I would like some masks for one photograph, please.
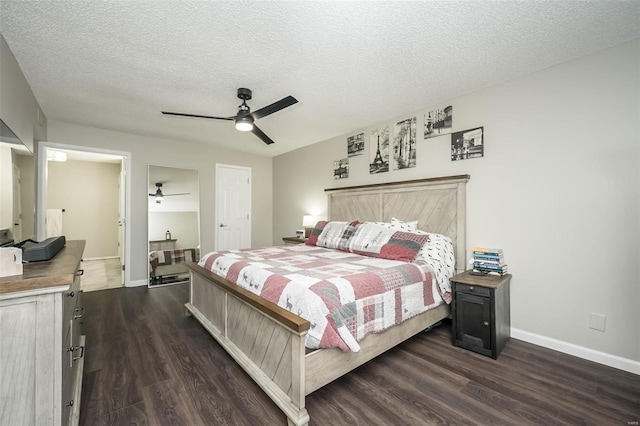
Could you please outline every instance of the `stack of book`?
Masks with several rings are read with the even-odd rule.
[[[477,247],[473,249],[473,271],[477,273],[496,275],[502,275],[507,273],[507,264],[504,263],[504,258],[503,251],[500,249],[483,248]]]

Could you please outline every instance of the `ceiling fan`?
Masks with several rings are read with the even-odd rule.
[[[154,183],[157,188],[155,193],[150,193],[147,195],[154,197],[157,204],[160,204],[162,200],[165,196],[189,195],[191,194],[189,193],[183,193],[167,194],[163,194],[162,190],[161,189],[163,185],[164,184],[157,182],[159,183]]]
[[[190,117],[234,121],[236,129],[242,131],[250,131],[265,143],[270,144],[275,142],[258,128],[254,123],[256,120],[274,113],[290,106],[298,102],[293,96],[288,96],[280,100],[258,110],[252,113],[246,101],[252,99],[252,90],[245,88],[239,88],[237,91],[237,97],[243,101],[239,108],[238,112],[235,116],[225,117],[209,116],[192,114],[161,111],[164,115],[170,115]]]

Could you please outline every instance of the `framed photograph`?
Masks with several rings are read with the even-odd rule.
[[[451,133],[452,125],[452,106],[447,106],[443,108],[437,108],[427,112],[424,117],[424,139],[435,137]]]
[[[361,155],[364,153],[364,133],[361,133],[347,138],[347,145],[348,157],[351,157]]]
[[[396,123],[395,125],[393,151],[393,156],[396,170],[416,167],[416,116]]]
[[[371,131],[370,142],[370,174],[375,174],[389,171],[389,126],[381,128],[375,129]]]
[[[484,155],[484,146],[483,127],[476,128],[454,133],[451,136],[451,160],[453,161],[483,157]]]
[[[343,159],[334,161],[334,179],[341,179],[348,178],[349,176],[349,161],[348,157]]]

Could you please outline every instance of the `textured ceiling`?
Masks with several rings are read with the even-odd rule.
[[[640,1],[504,1],[346,2],[139,1],[0,1],[0,30],[11,48],[47,118],[149,136],[213,144],[268,156],[272,156],[408,113],[611,46],[640,37]],[[291,94],[300,103],[260,120],[258,124],[276,143],[267,147],[253,135],[236,131],[231,122],[161,116],[160,110],[223,116],[234,115],[240,102],[235,96],[238,86],[253,89],[253,111]]]

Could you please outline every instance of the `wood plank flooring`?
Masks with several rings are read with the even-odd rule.
[[[640,376],[511,339],[497,361],[456,347],[450,344],[450,324],[444,323],[428,332],[422,333],[307,397],[306,403],[312,425],[361,425],[498,424],[503,425],[548,424],[638,425],[640,418]],[[86,312],[83,332],[87,336],[80,425],[286,425],[286,418],[277,407],[202,327],[194,318],[184,316],[184,304],[188,298],[188,288],[185,284],[151,289],[145,287],[104,290],[82,295]]]

